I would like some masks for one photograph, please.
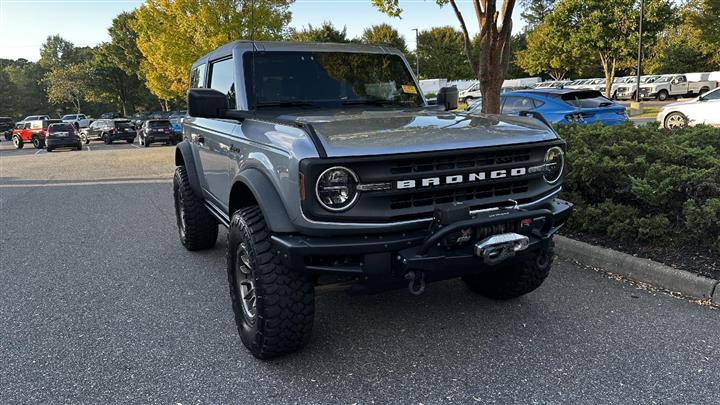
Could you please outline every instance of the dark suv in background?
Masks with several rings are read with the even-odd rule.
[[[14,120],[9,117],[0,117],[0,136],[4,137],[4,139],[8,141],[11,140],[11,136],[14,125]]]
[[[176,145],[178,137],[174,131],[170,120],[166,119],[160,119],[156,120],[146,120],[138,130],[139,144],[149,147],[151,143],[162,142],[169,144]]]
[[[47,152],[52,152],[54,149],[67,147],[77,150],[81,150],[82,146],[79,135],[75,127],[72,123],[53,123],[55,124],[50,124],[46,132],[45,143]]]
[[[92,140],[101,140],[106,144],[110,144],[114,141],[120,140],[124,140],[128,143],[133,143],[136,135],[135,127],[131,121],[127,119],[99,119],[90,124],[87,128],[83,128],[80,133],[80,137],[83,143],[87,144]]]

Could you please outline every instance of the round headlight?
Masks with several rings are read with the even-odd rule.
[[[332,167],[322,172],[317,181],[316,186],[316,196],[319,203],[327,210],[336,212],[345,210],[351,207],[357,198],[358,194],[356,188],[358,183],[358,179],[355,173],[351,170],[344,167],[339,166]]]
[[[552,184],[558,181],[562,175],[564,167],[564,151],[559,147],[551,147],[546,153],[544,161],[545,170],[544,171],[544,178],[546,182]]]

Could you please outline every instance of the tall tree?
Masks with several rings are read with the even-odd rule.
[[[85,64],[73,64],[60,68],[56,68],[47,73],[44,79],[47,85],[48,99],[51,103],[58,104],[67,103],[71,103],[77,113],[81,113],[81,105],[84,100],[89,88],[90,82],[90,73]]]
[[[347,28],[343,26],[342,30],[338,29],[330,21],[324,21],[318,28],[310,24],[298,30],[291,29],[289,37],[292,41],[305,42],[315,42],[338,43],[346,43],[351,41],[347,37]]]
[[[554,80],[562,80],[571,71],[581,74],[585,71],[591,69],[593,55],[586,48],[569,45],[559,34],[547,25],[541,25],[527,34],[527,49],[515,52],[518,64],[529,73],[533,75],[542,74],[547,74]]]
[[[41,45],[40,54],[39,65],[48,70],[61,66],[66,66],[70,64],[75,63],[76,51],[74,44],[64,39],[59,35],[53,35],[47,37],[46,41]]]
[[[420,73],[423,78],[444,78],[449,80],[468,79],[474,76],[473,72],[465,61],[464,50],[464,39],[462,33],[449,26],[437,27],[421,31],[418,36],[418,42],[416,52],[418,52],[421,69]]]
[[[547,15],[551,13],[556,2],[556,0],[520,0],[520,5],[523,9],[521,16],[527,24],[525,30],[528,31],[532,31],[542,23]]]
[[[2,80],[7,87],[8,95],[0,98],[0,111],[0,115],[4,115],[19,118],[30,113],[41,114],[47,114],[49,111],[46,92],[42,82],[45,71],[39,64],[22,59],[14,61],[3,61],[2,71],[4,72]]]
[[[500,113],[500,94],[503,82],[507,73],[511,53],[510,42],[512,31],[512,15],[516,0],[503,0],[501,9],[497,10],[497,0],[472,0],[476,21],[479,29],[478,40],[475,46],[468,31],[465,18],[454,0],[435,0],[440,7],[448,4],[452,7],[462,31],[464,42],[464,52],[471,70],[479,80],[482,97],[482,111],[488,113]],[[399,0],[372,0],[373,4],[380,10],[389,15],[399,17],[403,11],[399,6]]]
[[[115,49],[111,54],[112,61],[117,67],[121,69],[128,75],[143,78],[140,69],[140,64],[143,56],[137,46],[137,33],[132,29],[131,24],[135,19],[135,12],[123,12],[114,18],[111,25],[108,30],[111,39],[111,43]]]
[[[522,51],[528,48],[527,34],[523,32],[511,35],[511,49],[516,50],[511,55],[506,79],[510,79],[525,78],[532,75],[524,69],[520,64],[518,58],[518,51]]]
[[[261,1],[245,0],[148,0],[135,11],[135,18],[129,21],[129,25],[137,35],[137,46],[144,58],[141,64],[141,70],[148,88],[157,96],[165,101],[182,99],[187,91],[190,67],[196,59],[221,45],[237,39],[269,40],[282,38],[291,17],[289,6],[293,0],[265,0]]]
[[[378,25],[374,25],[364,30],[361,39],[362,42],[368,44],[377,44],[388,45],[398,49],[407,55],[407,45],[404,37],[400,35],[398,31],[389,24],[380,24]]]
[[[593,50],[603,69],[606,81],[605,95],[609,97],[616,72],[620,67],[632,67],[637,50],[638,38],[639,10],[636,0],[561,0],[550,15],[545,20],[549,29],[561,38],[565,38],[569,49],[578,48]],[[657,32],[661,31],[665,25],[672,21],[673,10],[671,0],[645,0],[644,36],[643,40],[649,47],[654,44]]]

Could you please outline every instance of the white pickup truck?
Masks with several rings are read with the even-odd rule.
[[[61,118],[62,122],[69,123],[73,124],[77,129],[84,128],[88,127],[93,120],[87,117],[83,114],[69,114],[65,115]]]
[[[640,86],[640,95],[642,99],[655,99],[663,101],[670,97],[695,97],[703,94],[717,87],[717,82],[713,81],[688,81],[686,75],[665,75],[650,83],[644,84]]]

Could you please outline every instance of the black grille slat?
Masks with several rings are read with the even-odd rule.
[[[488,185],[472,185],[465,187],[439,191],[420,191],[410,194],[405,194],[392,197],[390,203],[390,208],[394,210],[428,206],[436,204],[442,204],[454,202],[476,200],[501,196],[508,196],[514,194],[527,192],[529,188],[529,181],[515,181]]]
[[[530,150],[522,150],[518,151],[497,153],[480,153],[472,155],[464,155],[435,158],[428,158],[396,162],[389,168],[390,174],[400,174],[423,173],[437,171],[443,171],[457,169],[466,169],[512,163],[520,163],[530,161]]]

